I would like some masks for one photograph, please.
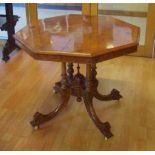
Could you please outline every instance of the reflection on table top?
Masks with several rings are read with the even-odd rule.
[[[68,58],[71,57],[77,58],[80,57],[89,59],[96,58],[100,59],[95,61],[104,61],[105,57],[112,54],[115,58],[118,52],[118,56],[135,51],[138,45],[139,39],[139,28],[135,26],[119,20],[114,18],[110,16],[94,16],[72,15],[64,15],[66,16],[53,17],[45,19],[32,23],[25,27],[21,30],[14,36],[18,44],[24,48],[28,53],[35,57],[41,59],[41,55],[45,59],[51,57],[51,60],[54,60],[54,56],[57,57],[62,55]],[[109,59],[113,57],[111,57],[111,55]]]

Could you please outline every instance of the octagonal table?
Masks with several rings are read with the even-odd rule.
[[[62,77],[62,80],[56,83],[53,89],[55,93],[60,93],[62,97],[62,102],[51,112],[47,114],[43,114],[39,112],[36,112],[32,121],[31,122],[32,127],[37,128],[43,123],[50,120],[56,116],[67,104],[71,95],[76,97],[78,102],[84,101],[87,111],[90,117],[96,126],[107,139],[113,136],[110,130],[111,127],[109,122],[101,122],[96,113],[92,101],[94,97],[98,99],[103,101],[118,100],[122,97],[117,89],[113,89],[109,94],[105,95],[100,94],[97,89],[98,85],[98,81],[96,77],[96,63],[100,62],[124,55],[129,53],[136,52],[139,41],[139,29],[138,27],[114,18],[110,16],[95,16],[73,15],[63,15],[65,16],[52,17],[37,21],[28,25],[15,34],[14,36],[16,43],[35,59],[46,61],[57,61],[62,63],[62,69],[61,73]],[[85,76],[80,73],[80,64],[86,64],[86,74]],[[74,73],[73,64],[77,62],[77,71],[78,72]]]

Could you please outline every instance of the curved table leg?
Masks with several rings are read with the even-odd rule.
[[[92,80],[94,85],[93,86],[93,93],[94,97],[98,99],[103,101],[118,100],[123,97],[121,96],[119,91],[117,89],[113,89],[110,94],[104,95],[100,94],[97,89],[98,85],[98,80],[96,78],[97,73],[96,70],[96,64],[92,64],[91,68]]]
[[[44,123],[54,118],[59,112],[61,110],[65,107],[66,107],[67,104],[69,100],[71,92],[70,94],[70,88],[68,88],[67,83],[66,65],[66,63],[62,62],[62,75],[61,73],[62,79],[60,84],[58,81],[58,87],[59,85],[60,89],[59,91],[61,95],[62,103],[61,103],[51,112],[47,114],[42,114],[38,112],[37,111],[33,117],[33,120],[30,122],[33,128],[37,129],[39,126],[39,125]]]
[[[100,131],[106,138],[109,138],[113,136],[113,135],[110,130],[111,126],[110,126],[109,122],[104,122],[104,123],[100,121],[96,114],[95,109],[94,109],[92,101],[93,97],[91,94],[92,93],[86,93],[86,95],[82,98],[84,98],[84,102],[88,113],[90,117]]]
[[[88,113],[90,117],[95,124],[96,126],[105,137],[108,138],[112,137],[113,135],[110,130],[111,126],[110,126],[109,122],[104,122],[104,123],[100,121],[96,114],[95,110],[93,106],[92,99],[93,101],[94,92],[93,94],[94,90],[93,92],[94,85],[94,82],[92,77],[91,66],[92,65],[88,64],[86,66],[86,90],[83,96],[84,102]]]
[[[70,90],[68,89],[64,90],[61,92],[62,103],[58,104],[58,106],[51,112],[47,114],[43,114],[39,112],[36,112],[33,117],[33,119],[30,123],[34,129],[40,128],[39,127],[39,125],[44,123],[52,119],[65,107],[66,107],[70,97]]]
[[[118,100],[123,97],[121,96],[119,91],[115,89],[113,89],[110,94],[106,95],[103,95],[101,94],[97,91],[98,90],[94,91],[94,97],[100,100],[105,101],[116,100]]]

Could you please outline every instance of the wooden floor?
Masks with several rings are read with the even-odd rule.
[[[41,126],[41,128],[37,131],[33,131],[29,123],[33,115],[36,111],[40,111],[44,113],[49,112],[59,101],[59,96],[53,94],[52,89],[54,83],[60,79],[60,64],[55,62],[43,62],[34,60],[22,51],[16,53],[8,63],[5,63],[0,60],[0,150],[155,150],[155,59],[125,56],[101,63],[97,64],[98,70],[98,78],[100,83],[99,90],[103,93],[107,93],[111,91],[111,89],[116,88],[121,91],[121,94],[125,97],[118,103],[114,101],[106,103],[94,99],[94,103],[98,116],[104,121],[109,121],[111,124],[114,137],[106,141],[102,135],[97,129],[88,116],[85,107],[83,103],[76,102],[75,98],[71,98],[69,105],[60,115],[51,121]],[[82,65],[82,73],[86,70]]]

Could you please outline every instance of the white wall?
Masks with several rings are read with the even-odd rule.
[[[148,3],[111,3],[113,4],[109,3],[111,4],[107,3],[100,3],[99,6],[99,10],[115,10],[130,11],[134,11],[138,12],[136,11],[143,12],[147,12],[148,10]]]

